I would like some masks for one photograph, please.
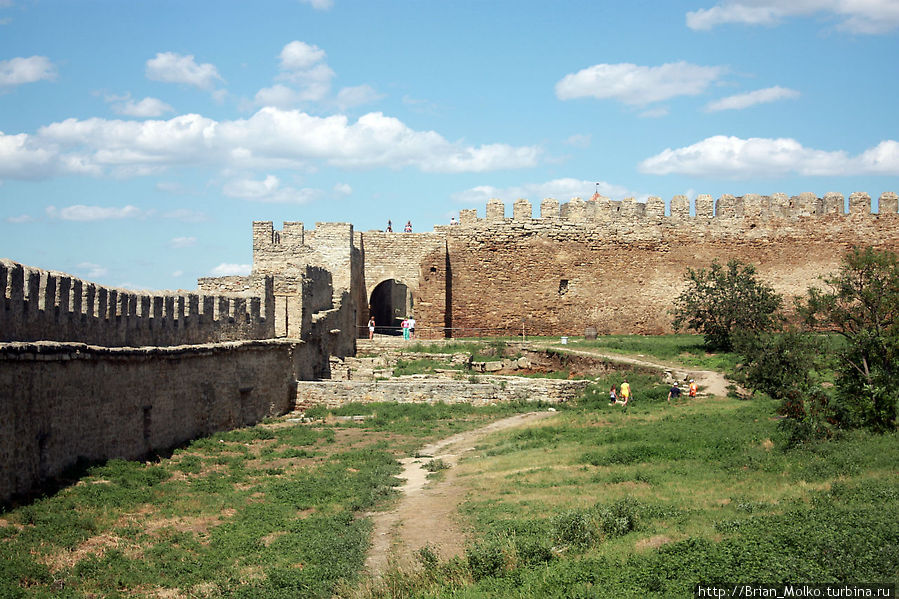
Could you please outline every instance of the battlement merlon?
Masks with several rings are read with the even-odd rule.
[[[644,221],[662,225],[668,223],[675,224],[686,221],[751,219],[760,223],[777,219],[815,218],[830,215],[861,216],[897,214],[899,210],[899,195],[895,192],[884,192],[880,195],[877,213],[872,212],[873,206],[870,195],[863,192],[852,193],[848,200],[848,212],[843,194],[828,192],[822,198],[811,192],[804,192],[794,196],[778,193],[765,196],[754,194],[739,196],[726,194],[716,199],[706,194],[698,195],[692,203],[685,195],[673,196],[667,215],[664,200],[657,196],[651,196],[643,203],[631,198],[612,200],[597,193],[586,201],[578,197],[560,204],[555,198],[545,198],[540,205],[540,216],[535,218],[530,200],[519,198],[513,203],[511,220],[506,217],[505,202],[494,197],[487,201],[485,219],[478,218],[476,209],[461,209],[459,223],[465,225],[477,225],[482,223],[521,222],[538,220],[577,223],[600,223],[613,224],[617,222]]]
[[[38,340],[75,341],[109,346],[176,345],[214,342],[241,339],[260,339],[272,337],[271,282],[258,277],[246,288],[238,290],[224,289],[211,293],[180,291],[139,292],[103,286],[61,272],[42,270],[0,258],[0,341],[34,341]]]

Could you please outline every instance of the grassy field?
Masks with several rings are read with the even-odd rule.
[[[793,582],[899,582],[899,436],[854,432],[828,442],[787,449],[779,431],[774,401],[716,398],[666,403],[667,387],[651,375],[630,374],[636,400],[625,410],[607,403],[607,389],[620,375],[596,381],[576,405],[558,406],[557,415],[526,428],[492,435],[455,466],[457,478],[470,490],[460,512],[470,539],[463,557],[441,563],[432,550],[420,551],[417,571],[390,571],[380,583],[366,582],[361,574],[371,528],[366,512],[387,508],[396,497],[397,457],[410,455],[427,442],[538,406],[516,403],[477,409],[467,405],[353,404],[337,410],[314,409],[306,414],[321,419],[310,425],[281,419],[201,439],[149,463],[113,461],[90,468],[58,493],[0,513],[0,597],[333,597],[691,597],[694,583],[716,581]],[[622,351],[683,360],[691,341],[672,339],[622,341]]]
[[[346,407],[337,414],[362,414],[369,417],[361,422],[337,420],[304,425],[282,419],[201,439],[175,451],[171,457],[147,463],[114,461],[91,468],[58,493],[0,513],[0,597],[236,597],[259,598],[330,597],[337,581],[358,581],[369,541],[370,523],[361,513],[388,506],[396,492],[397,457],[410,454],[424,443],[535,406],[512,404],[480,410],[470,406],[372,404]]]
[[[667,405],[663,387],[647,388],[648,381],[637,382],[642,398],[625,410],[607,405],[602,380],[579,405],[526,430],[495,435],[459,466],[458,474],[471,489],[462,511],[472,538],[464,558],[440,564],[424,551],[417,572],[395,572],[373,592],[348,592],[345,596],[438,597],[693,597],[693,584],[716,581],[809,582],[899,582],[899,436],[855,432],[826,443],[785,450],[771,400],[701,399]]]

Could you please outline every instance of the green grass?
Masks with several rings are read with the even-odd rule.
[[[568,343],[575,348],[594,348],[612,353],[631,355],[642,355],[673,364],[721,371],[730,373],[739,361],[739,357],[732,353],[709,354],[705,351],[702,335],[673,334],[656,336],[624,335],[611,335],[600,337],[595,340],[573,339]]]
[[[665,387],[634,378],[637,400],[627,411],[605,404],[608,379],[597,382],[579,406],[529,428],[492,435],[457,467],[457,476],[469,486],[469,499],[461,509],[474,539],[461,559],[423,566],[419,572],[392,572],[389,587],[345,596],[513,597],[692,597],[693,585],[701,581],[899,582],[899,472],[899,433],[881,435],[852,431],[831,442],[786,449],[774,413],[776,402],[704,399],[668,406],[662,393]]]

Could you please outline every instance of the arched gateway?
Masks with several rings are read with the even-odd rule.
[[[378,284],[372,292],[369,300],[370,312],[375,319],[377,333],[396,335],[401,334],[400,326],[403,319],[412,314],[413,303],[411,291],[407,285],[394,279],[388,279]]]

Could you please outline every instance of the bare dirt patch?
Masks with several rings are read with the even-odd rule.
[[[392,562],[404,567],[411,565],[416,551],[428,545],[444,559],[463,554],[465,537],[456,518],[457,508],[468,490],[457,478],[454,467],[462,455],[474,449],[474,444],[481,438],[491,433],[512,428],[551,416],[556,412],[530,412],[503,419],[480,428],[459,433],[421,448],[417,453],[418,457],[400,459],[404,469],[400,476],[406,481],[400,489],[402,496],[395,508],[389,511],[370,514],[374,522],[373,540],[365,563],[371,575],[380,576]],[[439,459],[449,466],[440,480],[429,481],[425,465],[433,459]]]

